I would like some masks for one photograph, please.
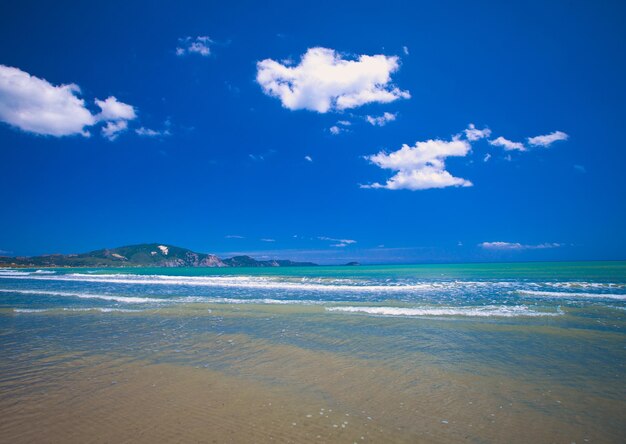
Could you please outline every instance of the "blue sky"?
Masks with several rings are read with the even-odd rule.
[[[384,2],[321,2],[313,4],[238,2],[105,2],[20,2],[2,3],[0,15],[0,250],[17,255],[78,252],[143,242],[166,243],[226,256],[238,253],[332,263],[354,260],[365,262],[451,262],[462,261],[626,259],[626,192],[624,126],[626,119],[625,5],[620,2]]]

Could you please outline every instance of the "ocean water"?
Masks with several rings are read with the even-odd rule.
[[[149,434],[164,426],[184,406],[195,413],[181,416],[169,426],[182,441],[216,437],[218,442],[274,441],[379,442],[625,442],[626,431],[626,262],[546,263],[284,268],[268,269],[0,269],[0,417],[0,441],[80,441],[99,432],[107,440],[127,439],[139,429],[146,441],[155,437]],[[121,418],[134,417],[132,424],[112,430],[103,425]],[[206,397],[213,398],[222,392],[219,411],[205,406]],[[91,412],[70,430],[58,424]],[[148,374],[161,379],[171,374],[159,385],[143,387]],[[276,395],[281,408],[270,409],[267,400]],[[156,405],[161,409],[144,416],[139,411]],[[214,389],[203,398],[199,395],[208,385]],[[229,380],[229,390],[218,391]]]

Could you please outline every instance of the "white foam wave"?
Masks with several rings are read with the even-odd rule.
[[[119,308],[93,307],[88,308],[62,308],[62,311],[73,312],[88,312],[95,311],[104,313],[117,312],[129,313],[134,312],[140,312],[144,310],[123,309]],[[31,309],[13,308],[13,312],[18,313],[36,313],[49,312],[54,311],[59,309]]]
[[[604,294],[600,293],[564,292],[543,291],[527,290],[517,290],[516,292],[521,295],[528,296],[552,298],[560,298],[583,299],[597,299],[626,300],[626,294]]]
[[[416,316],[429,316],[433,317],[446,316],[487,317],[507,317],[530,316],[557,316],[562,314],[562,312],[542,312],[530,310],[527,306],[522,305],[514,306],[493,306],[488,306],[432,307],[417,307],[411,308],[395,307],[373,306],[352,306],[326,307],[327,311],[334,312],[361,313],[373,315],[413,317]]]
[[[19,271],[12,269],[0,269],[0,277],[6,277],[23,276],[27,276],[31,274],[30,272]]]
[[[29,271],[12,269],[8,268],[0,268],[0,277],[11,276],[19,276],[42,275],[49,275],[56,274],[56,271],[38,269],[34,271]]]
[[[338,301],[328,301],[306,300],[295,300],[291,299],[289,300],[265,298],[261,299],[246,299],[224,298],[199,298],[194,298],[199,302],[203,302],[221,304],[247,304],[270,305],[313,305],[332,304],[341,303]]]
[[[137,304],[155,302],[167,302],[167,300],[162,299],[138,297],[99,294],[68,292],[55,291],[35,290],[5,289],[0,289],[0,293],[13,293],[37,295],[55,296],[64,297],[73,297],[85,299],[99,299],[103,300]]]
[[[335,279],[326,281],[308,278],[295,279],[261,276],[178,276],[156,275],[110,274],[95,274],[74,273],[70,274],[47,276],[1,276],[6,278],[19,279],[64,281],[122,284],[149,285],[187,286],[207,287],[305,291],[324,292],[371,292],[376,293],[438,291],[443,291],[461,287],[480,287],[497,285],[510,286],[510,282],[468,282],[460,281],[416,282],[409,283],[403,282],[371,283],[371,281],[358,281],[346,279],[340,280]]]
[[[38,313],[43,312],[50,311],[50,309],[25,309],[15,308],[14,307],[13,312],[18,313]]]
[[[141,312],[144,310],[128,309],[115,308],[95,307],[88,308],[63,308],[63,311],[76,312],[85,312],[96,311],[104,313],[116,312],[129,313]]]
[[[626,288],[626,284],[622,283],[608,283],[598,282],[576,281],[570,282],[548,282],[542,283],[542,285],[559,288],[579,288],[584,289],[588,288],[593,289],[603,289],[622,288]]]

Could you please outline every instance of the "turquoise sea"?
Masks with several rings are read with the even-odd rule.
[[[70,408],[62,394],[69,394],[67,384],[90,386],[82,376],[108,362],[111,373],[135,364],[149,375],[150,365],[215,374],[256,384],[269,392],[289,391],[283,412],[263,422],[265,440],[308,442],[312,438],[330,442],[376,441],[437,442],[625,442],[626,431],[626,262],[574,262],[570,263],[531,263],[230,269],[217,268],[169,269],[0,269],[0,417],[0,442],[38,440],[36,420]],[[218,435],[217,442],[239,441],[226,433],[243,433],[255,413],[241,413],[202,432],[200,424],[189,437],[181,430],[182,441]],[[331,407],[352,416],[349,422],[322,423]],[[41,432],[62,441],[69,438],[51,425]],[[297,419],[299,406],[312,405],[327,405]],[[31,404],[41,402],[57,392],[46,411],[37,412]],[[135,426],[151,431],[149,418],[136,417]],[[85,394],[81,410],[97,401]],[[121,427],[111,439],[127,438]],[[117,393],[117,409],[127,405]],[[81,395],[73,392],[72,402],[79,402]],[[116,414],[102,411],[100,418]]]

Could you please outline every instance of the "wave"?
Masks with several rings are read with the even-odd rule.
[[[189,296],[166,298],[155,298],[123,296],[104,294],[82,293],[57,291],[35,290],[5,289],[0,289],[0,293],[12,293],[53,296],[66,297],[74,297],[86,299],[100,299],[133,304],[152,303],[204,303],[227,304],[247,304],[270,305],[306,305],[337,304],[342,303],[339,301],[328,301],[297,299],[290,299],[284,300],[280,299],[262,298],[243,299],[219,297]]]
[[[127,303],[137,304],[155,302],[161,302],[168,301],[163,299],[149,298],[112,295],[68,292],[55,291],[35,290],[4,289],[0,289],[0,293],[14,293],[51,296],[68,297],[73,297],[87,299],[97,299]]]
[[[4,277],[23,276],[28,276],[32,274],[31,272],[18,271],[11,269],[0,269],[0,277]]]
[[[45,309],[33,309],[13,308],[13,313],[37,313],[58,311],[75,312],[88,312],[95,311],[104,313],[117,312],[129,313],[138,312],[142,312],[143,310],[124,309],[118,308],[94,307],[88,308],[73,308],[51,309],[53,308]]]
[[[563,314],[563,311],[553,312],[542,312],[530,310],[527,306],[521,305],[516,306],[484,306],[478,307],[472,306],[450,307],[420,307],[410,308],[394,307],[372,306],[356,306],[326,307],[326,310],[332,312],[361,313],[373,315],[388,316],[400,316],[404,317],[427,316],[435,317],[442,316],[492,317],[544,316],[558,316]]]
[[[480,288],[498,286],[509,288],[516,283],[510,282],[468,281],[445,281],[417,282],[387,281],[383,283],[366,280],[310,278],[295,278],[256,276],[178,276],[156,275],[112,274],[97,274],[71,273],[71,274],[47,276],[23,275],[7,275],[0,278],[81,282],[141,285],[156,285],[227,288],[324,292],[385,293],[401,293],[443,291],[456,290],[462,288]]]
[[[14,307],[13,312],[18,313],[37,313],[50,311],[52,309],[27,309],[15,308]]]
[[[530,290],[517,290],[516,293],[526,296],[531,296],[553,298],[564,298],[587,299],[601,299],[622,300],[626,300],[626,294],[604,294],[600,293],[564,292],[542,291]]]
[[[598,282],[576,281],[570,282],[547,282],[540,284],[545,286],[561,288],[579,288],[584,289],[588,288],[597,289],[605,289],[626,288],[626,284],[622,283],[608,283]]]
[[[3,278],[38,280],[107,283],[143,285],[164,285],[214,287],[229,288],[270,289],[317,291],[391,292],[403,292],[421,290],[441,289],[446,286],[431,283],[375,285],[369,284],[326,284],[316,283],[303,279],[296,282],[280,280],[266,277],[233,276],[193,277],[154,275],[113,274],[108,275],[80,274],[74,274],[47,276],[35,276],[31,274],[20,275],[16,274],[0,275]]]
[[[76,312],[85,312],[96,311],[104,313],[117,312],[128,313],[132,313],[141,312],[145,310],[129,309],[114,308],[98,307],[91,307],[89,308],[63,308],[63,311]]]
[[[0,268],[0,277],[9,276],[19,276],[42,275],[49,275],[56,274],[56,271],[48,270],[38,269],[34,271],[29,271],[19,270],[8,268]]]

